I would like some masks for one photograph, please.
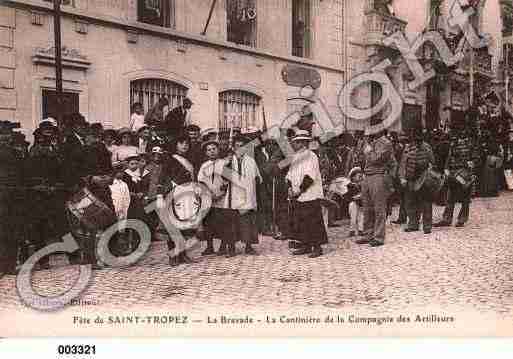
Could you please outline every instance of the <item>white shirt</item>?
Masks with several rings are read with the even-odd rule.
[[[257,209],[257,178],[261,181],[261,175],[254,159],[248,155],[244,155],[239,159],[234,155],[231,159],[232,179],[230,183],[231,197],[227,195],[225,198],[225,207],[240,210],[250,210]],[[231,203],[229,202],[231,198]]]
[[[221,176],[224,167],[227,162],[223,159],[218,159],[214,161],[210,160],[206,161],[200,168],[198,175],[198,182],[204,183],[212,193],[214,196],[218,196],[222,194],[220,189],[222,185],[226,182]],[[225,196],[224,196],[216,200],[213,199],[212,206],[218,208],[225,208]]]
[[[143,138],[139,138],[138,141],[138,152],[139,154],[143,154],[152,150],[147,148],[148,142],[147,140]]]
[[[324,198],[321,173],[320,172],[318,156],[310,150],[305,149],[294,154],[293,159],[286,177],[286,179],[290,181],[294,192],[298,192],[305,176],[308,175],[313,181],[312,185],[296,199],[300,202],[304,202]]]
[[[139,115],[136,113],[131,114],[130,123],[129,129],[130,127],[131,131],[136,132],[142,127],[146,125],[145,124],[144,122],[145,116],[143,115]]]
[[[114,179],[113,183],[109,186],[112,193],[112,197],[113,203],[118,220],[127,219],[128,210],[130,205],[130,192],[127,184],[123,181],[118,179]]]
[[[112,158],[113,164],[123,161],[130,157],[138,155],[138,148],[134,146],[131,146],[121,145],[114,149],[114,150]]]

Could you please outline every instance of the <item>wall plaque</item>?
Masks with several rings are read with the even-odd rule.
[[[291,86],[299,87],[303,87],[308,85],[315,89],[319,88],[321,84],[321,76],[317,70],[299,66],[291,65],[286,65],[282,70],[282,77],[284,82]]]

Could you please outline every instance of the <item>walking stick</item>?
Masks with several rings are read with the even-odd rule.
[[[273,177],[272,182],[272,221],[271,230],[274,236],[278,233],[277,229],[276,218],[276,179],[277,178]]]

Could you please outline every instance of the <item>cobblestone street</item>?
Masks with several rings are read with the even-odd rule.
[[[511,244],[513,195],[509,193],[495,199],[475,199],[471,206],[471,219],[465,228],[435,229],[429,237],[421,232],[403,233],[398,225],[388,225],[386,245],[380,248],[358,245],[347,238],[348,225],[330,230],[330,242],[323,257],[316,259],[290,256],[287,242],[264,238],[257,247],[260,256],[239,255],[235,258],[213,257],[201,258],[197,264],[169,268],[164,243],[156,243],[146,257],[135,266],[124,269],[108,269],[95,272],[90,286],[80,299],[97,301],[100,309],[138,310],[148,306],[171,310],[178,307],[193,310],[236,307],[252,309],[265,308],[303,309],[317,307],[336,310],[348,307],[382,313],[396,310],[433,305],[471,308],[479,313],[511,314],[513,307],[513,248]],[[61,266],[48,271],[37,272],[33,279],[36,290],[42,294],[57,294],[69,287],[78,273],[78,266]],[[16,291],[14,276],[4,276],[0,281],[0,304],[2,309],[10,310],[22,307]],[[441,217],[442,208],[435,207],[434,221]]]

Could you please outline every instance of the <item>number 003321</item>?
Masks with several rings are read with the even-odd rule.
[[[77,355],[75,354],[84,355],[94,355],[96,354],[96,350],[95,345],[59,345],[58,348],[58,354],[61,355]]]

